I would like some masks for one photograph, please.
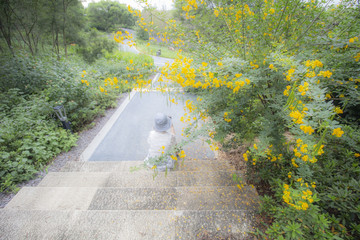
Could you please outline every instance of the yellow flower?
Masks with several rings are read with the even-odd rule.
[[[219,14],[219,11],[218,10],[214,10],[214,13],[217,18]]]
[[[352,39],[349,39],[349,43],[354,43],[354,38],[350,38]]]
[[[318,76],[322,76],[326,78],[326,77],[329,78],[332,76],[332,72],[328,71],[320,71],[320,74],[319,72]]]
[[[238,78],[242,76],[242,74],[235,74],[235,77]]]
[[[270,69],[274,69],[274,65],[272,64],[270,64],[269,67]]]
[[[342,109],[339,108],[341,107],[336,107],[334,111],[338,114],[342,114],[343,113]]]
[[[202,66],[205,67],[207,67],[208,63],[204,62],[202,62]]]
[[[185,150],[182,150],[179,155],[180,158],[185,158],[186,156],[185,152],[183,151]]]
[[[133,65],[133,60],[132,59],[129,61],[131,65],[132,63]]]
[[[309,205],[305,202],[301,202],[300,200],[300,203],[302,203],[301,207],[303,211],[304,209],[304,211],[308,209]]]
[[[300,125],[300,129],[305,133],[308,133],[310,136],[314,131],[314,129],[310,126],[306,126],[302,125],[301,127]]]
[[[270,14],[274,14],[275,13],[275,9],[271,8],[269,11]]]
[[[217,65],[219,66],[223,66],[223,63],[222,62],[218,62]]]
[[[244,161],[248,161],[248,158],[247,153],[244,153],[243,155]]]
[[[303,122],[303,116],[297,109],[296,111],[292,111],[289,115],[295,123],[300,124],[304,123]]]
[[[100,85],[99,87],[101,92],[104,92],[104,87],[103,89]]]
[[[344,133],[345,132],[340,129],[342,128],[336,128],[335,130],[334,128],[332,135],[336,135],[335,136],[340,138]]]
[[[359,153],[355,153],[354,156],[356,157],[360,157],[360,154]]]
[[[253,147],[255,148],[253,149],[258,149],[257,145],[255,143]]]

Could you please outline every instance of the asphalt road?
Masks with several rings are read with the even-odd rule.
[[[184,96],[183,100],[178,101],[177,105],[170,102],[168,96],[160,92],[148,92],[146,93],[136,93],[136,94],[121,114],[111,129],[99,145],[89,160],[92,161],[122,161],[141,160],[145,158],[149,147],[147,140],[148,135],[153,126],[153,119],[156,113],[162,112],[168,115],[172,116],[176,134],[178,141],[182,139],[181,133],[182,129],[185,125],[180,121],[180,117],[183,115],[184,111],[183,107],[187,97],[192,97],[190,96]]]

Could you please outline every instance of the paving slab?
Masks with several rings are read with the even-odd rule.
[[[225,239],[229,240],[252,239],[247,232],[252,230],[251,222],[254,217],[252,212],[240,211],[178,211],[176,218],[176,239],[214,239]]]
[[[26,210],[24,209],[39,210],[86,210],[89,206],[93,198],[96,194],[97,188],[89,188],[67,187],[46,188],[30,187],[23,187],[9,203],[5,207],[6,210],[11,209]]]
[[[49,172],[45,177],[38,185],[38,187],[101,187],[106,185],[111,173],[107,172]]]
[[[59,239],[66,239],[66,231],[70,228],[73,221],[73,211],[49,211],[41,210],[37,211],[21,210],[0,210],[0,240],[35,240],[42,239],[46,240]]]
[[[80,240],[97,239],[101,240],[116,239],[127,239],[132,240],[147,239],[151,240],[156,239],[175,239],[175,225],[173,220],[173,215],[171,212],[163,211],[82,211],[77,213],[76,219],[73,225],[65,234],[67,240]]]

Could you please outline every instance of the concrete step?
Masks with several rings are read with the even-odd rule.
[[[0,230],[1,234],[0,239],[25,239],[29,240],[38,239],[52,239],[83,240],[92,239],[103,240],[120,239],[133,240],[144,239],[146,240],[161,239],[247,239],[248,235],[245,232],[252,230],[251,225],[251,221],[253,217],[252,213],[244,211],[175,211],[171,210],[157,211],[45,211],[9,210],[0,210]]]
[[[11,209],[20,210],[241,210],[246,211],[253,210],[257,205],[257,193],[252,187],[246,186],[240,190],[237,186],[231,186],[229,187],[184,187],[162,188],[88,188],[58,187],[54,188],[46,187],[41,188],[37,187],[24,187],[19,192],[5,208],[7,210]]]
[[[102,188],[97,191],[89,207],[90,210],[245,210],[243,211],[253,210],[254,204],[252,200],[256,195],[256,191],[249,186],[245,187],[241,190],[237,187],[231,186],[233,187],[186,187],[164,188]]]
[[[93,161],[89,162],[81,162],[69,161],[61,170],[61,172],[125,172],[129,172],[134,170],[136,167],[137,171],[147,171],[147,168],[142,167],[144,161],[121,161],[117,162],[111,161],[101,161],[97,162]],[[176,165],[173,171],[233,171],[236,169],[225,161],[213,160],[179,160]]]
[[[52,172],[46,175],[46,177],[39,183],[38,187],[119,187],[129,188],[131,187],[135,188],[154,187],[169,187],[192,186],[230,186],[238,184],[233,181],[233,174],[241,176],[239,172],[217,171],[219,172],[182,172],[178,171],[168,172],[165,176],[165,173],[159,173],[156,177],[153,171],[149,170],[145,172]]]

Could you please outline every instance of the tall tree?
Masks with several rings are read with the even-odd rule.
[[[103,1],[105,0],[95,3],[90,3],[87,11],[90,23],[90,27],[94,27],[102,31],[108,31],[115,30],[119,27],[124,27],[129,28],[135,26],[135,20],[133,16],[129,13],[125,4],[121,4],[117,2],[109,1]]]

